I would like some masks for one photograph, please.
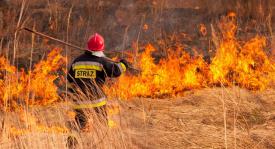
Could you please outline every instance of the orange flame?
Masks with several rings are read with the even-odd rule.
[[[207,76],[205,69],[206,68],[206,64],[201,57],[192,58],[185,52],[179,46],[174,52],[172,49],[168,49],[168,57],[160,60],[158,64],[154,64],[154,59],[150,53],[157,50],[151,45],[147,45],[145,52],[141,54],[140,59],[139,66],[142,71],[140,75],[136,76],[130,76],[126,75],[120,78],[116,84],[110,88],[106,89],[108,94],[110,95],[123,97],[124,98],[136,96],[154,96],[152,97],[167,95],[174,95],[184,90],[188,89],[201,87],[202,85],[206,84],[205,79],[204,81],[203,76]]]
[[[19,107],[25,104],[33,105],[38,104],[42,105],[51,103],[58,100],[59,97],[57,93],[57,87],[54,82],[59,76],[57,73],[53,73],[61,68],[61,66],[65,63],[65,59],[60,53],[61,49],[53,49],[48,55],[47,59],[40,62],[34,66],[34,70],[27,73],[22,69],[21,71],[17,71],[16,67],[10,65],[8,61],[3,57],[0,58],[0,78],[1,76],[0,83],[0,98],[1,96],[0,105],[6,108],[3,110],[9,110],[13,108]]]
[[[207,34],[207,29],[205,25],[204,24],[200,24],[199,29],[200,33],[204,36],[208,35]]]
[[[262,90],[268,88],[275,79],[275,62],[265,54],[266,42],[265,37],[257,36],[245,42],[239,41],[236,37],[237,28],[236,21],[236,13],[229,13],[228,17],[223,17],[218,25],[221,35],[219,42],[217,45],[216,53],[211,62],[207,63],[201,56],[192,57],[184,50],[182,45],[176,45],[166,50],[166,56],[160,59],[156,59],[150,55],[158,50],[150,44],[147,45],[144,52],[139,54],[137,58],[138,59],[137,66],[143,71],[137,75],[124,75],[117,80],[110,88],[104,88],[109,96],[114,97],[128,98],[140,96],[145,97],[153,97],[176,96],[182,93],[186,90],[211,86],[218,85],[230,86],[237,85],[241,87],[253,90]],[[54,49],[48,56],[46,60],[43,60],[34,66],[34,70],[26,73],[24,70],[18,71],[16,67],[10,65],[4,57],[0,57],[0,97],[1,95],[0,105],[4,107],[8,110],[25,105],[45,105],[57,101],[59,98],[55,81],[61,76],[56,73],[65,62],[65,58],[60,55],[60,49]],[[203,30],[207,33],[204,25],[201,25]]]
[[[236,20],[231,18],[236,15],[230,12],[230,15],[222,19],[219,25],[221,32],[221,39],[215,55],[210,64],[208,64],[200,57],[192,57],[181,48],[178,46],[174,49],[167,49],[168,56],[159,60],[159,62],[155,64],[155,60],[151,55],[152,52],[157,51],[152,45],[148,44],[144,51],[140,56],[138,65],[142,70],[141,74],[134,76],[125,75],[119,79],[111,88],[105,88],[106,92],[112,97],[120,97],[126,99],[130,97],[142,96],[145,97],[149,96],[151,97],[167,95],[172,96],[177,95],[186,89],[199,88],[216,85],[222,85],[227,86],[238,85],[241,87],[253,90],[262,90],[267,88],[275,79],[275,63],[268,57],[264,51],[266,47],[266,41],[265,37],[257,36],[246,42],[237,40],[236,35],[237,28],[236,24]]]

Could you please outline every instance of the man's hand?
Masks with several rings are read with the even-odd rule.
[[[130,63],[126,60],[125,59],[121,59],[120,62],[124,64],[126,67],[127,68],[131,67],[130,66]]]

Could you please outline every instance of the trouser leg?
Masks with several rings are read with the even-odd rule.
[[[103,106],[94,108],[96,114],[100,121],[104,121],[102,122],[107,123],[107,119],[108,121],[107,116],[106,105]]]
[[[88,119],[86,115],[82,109],[76,109],[75,111],[76,113],[75,120],[77,124],[80,129],[83,129],[87,124]]]

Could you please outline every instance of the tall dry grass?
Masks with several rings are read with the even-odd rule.
[[[68,118],[67,112],[72,113],[72,104],[66,95],[62,100],[63,102],[56,105],[51,105],[44,107],[30,107],[27,102],[22,105],[23,109],[17,109],[12,112],[1,112],[1,139],[0,148],[68,148],[67,142],[68,137],[74,137],[77,141],[77,148],[128,148],[130,142],[127,142],[125,137],[121,132],[119,126],[111,130],[106,124],[106,122],[102,122],[101,118],[97,118],[96,113],[92,110],[87,110],[85,114],[90,116],[89,128],[87,128],[83,133],[77,126],[75,119],[72,117]],[[18,61],[22,52],[21,50],[25,48],[30,48],[31,50],[27,52],[30,58],[29,62],[26,62],[27,66],[25,66],[29,71],[30,74],[34,63],[38,60],[37,56],[37,52],[42,52],[41,56],[43,56],[45,52],[39,51],[35,51],[38,44],[37,38],[33,33],[30,40],[21,39],[30,37],[26,35],[26,33],[17,32],[16,30],[23,26],[27,25],[31,22],[33,25],[33,29],[39,28],[39,21],[34,20],[30,21],[28,14],[31,14],[27,8],[33,3],[29,1],[22,1],[17,21],[16,26],[10,26],[14,32],[14,36],[10,38],[12,39],[5,48],[6,54],[14,66],[18,66]],[[50,23],[52,23],[52,30],[57,30],[61,32],[63,24],[59,21],[61,15],[59,11],[58,4],[50,3]],[[67,20],[66,39],[67,41],[76,34],[72,34],[72,30],[70,30],[70,21],[73,4],[68,14]],[[22,41],[31,41],[30,44],[22,44]],[[86,96],[84,97],[79,96],[76,98],[85,100]],[[66,58],[69,58],[66,47]],[[48,43],[44,43],[39,46],[45,48],[42,46]],[[65,66],[69,67],[68,62]],[[72,29],[81,29],[75,27]],[[89,28],[85,26],[85,30]],[[9,47],[12,45],[13,43],[13,48]],[[30,83],[31,78],[28,78]],[[32,93],[25,93],[30,95]],[[82,37],[82,35],[77,35]]]
[[[1,112],[1,135],[0,148],[67,148],[67,138],[71,136],[75,137],[78,143],[77,148],[162,148],[163,146],[172,148],[193,146],[199,148],[213,147],[230,148],[245,147],[246,143],[257,148],[261,148],[264,141],[254,142],[250,140],[242,139],[243,135],[239,135],[246,131],[250,133],[250,127],[247,118],[241,115],[244,120],[241,126],[239,118],[242,111],[243,106],[239,106],[242,94],[240,93],[233,96],[229,92],[227,88],[223,88],[218,97],[220,101],[218,105],[222,110],[214,108],[222,115],[209,115],[202,113],[206,118],[221,119],[223,121],[217,121],[218,125],[203,125],[199,122],[189,123],[183,120],[188,116],[188,121],[192,122],[192,115],[195,115],[198,109],[189,112],[182,110],[189,107],[174,106],[177,104],[172,101],[161,101],[152,111],[151,102],[160,102],[157,100],[152,100],[142,99],[138,99],[139,105],[130,105],[134,103],[120,102],[127,109],[135,109],[121,118],[125,125],[119,125],[115,128],[108,128],[101,119],[97,119],[93,110],[86,111],[86,115],[90,115],[90,122],[85,132],[78,129],[76,123],[72,116],[71,98],[86,99],[82,94],[80,97],[71,97],[65,96],[61,103],[44,107],[27,107],[20,111],[7,113]],[[103,27],[101,29],[102,24],[108,24],[113,21],[104,21],[104,8],[100,6],[99,1],[68,1],[65,5],[69,5],[68,9],[62,7],[61,1],[42,1],[34,0],[32,1],[17,1],[19,10],[10,10],[11,17],[7,29],[13,34],[15,29],[23,25],[30,26],[34,26],[34,29],[45,31],[54,36],[79,45],[85,46],[85,41],[91,32],[97,31],[102,32],[107,35],[110,31]],[[45,56],[45,49],[50,50],[56,44],[27,33],[16,33],[1,40],[6,42],[4,46],[1,50],[6,54],[15,65],[19,65],[20,58],[30,57],[31,60],[23,62],[31,72],[32,65]],[[163,7],[159,6],[152,9],[152,13],[157,16],[153,23],[158,24],[162,17]],[[145,15],[139,21],[138,26],[139,30],[136,42],[140,43],[142,25],[147,21]],[[66,50],[65,55],[68,60],[66,65],[68,69],[71,56],[78,54],[78,52]],[[81,3],[89,8],[84,10],[75,10],[75,6],[79,3]],[[232,118],[230,113],[233,112],[233,133],[231,128],[232,124],[228,124],[228,119]],[[39,8],[41,3],[48,4],[47,8]],[[128,29],[132,26],[130,24],[125,30],[125,43]],[[134,117],[135,112],[142,112],[140,117]],[[37,8],[36,12],[32,12],[29,8],[33,6]],[[217,92],[213,91],[210,100],[213,99]],[[208,130],[200,135],[200,129],[207,129]],[[82,11],[87,11],[85,16],[79,15]],[[158,39],[157,33],[151,33],[155,36],[154,39]],[[182,111],[184,115],[174,117]],[[188,101],[195,105],[200,103]],[[215,127],[223,129],[216,131]],[[239,129],[238,127],[243,127],[244,131]],[[161,26],[156,32],[163,29]],[[208,140],[207,136],[214,140]],[[50,15],[45,18],[44,14]],[[247,107],[249,112],[251,113],[249,107]],[[155,128],[151,125],[155,123]],[[195,133],[199,133],[197,137]],[[202,118],[197,121],[205,119]],[[130,132],[125,133],[126,130]]]
[[[1,139],[0,148],[12,148],[16,149],[27,148],[35,148],[39,149],[50,148],[71,148],[75,145],[76,148],[131,148],[131,143],[125,134],[123,134],[120,127],[116,125],[116,128],[109,128],[102,120],[97,118],[96,114],[93,110],[85,111],[85,114],[89,116],[89,124],[84,130],[80,130],[77,126],[76,121],[72,117],[68,118],[68,111],[72,112],[68,107],[70,107],[65,103],[44,107],[29,108],[28,111],[25,109],[20,112],[14,112],[2,114],[1,119]],[[72,146],[68,144],[68,137],[75,139],[76,143]]]

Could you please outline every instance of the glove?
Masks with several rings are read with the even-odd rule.
[[[126,60],[125,59],[121,59],[120,62],[124,64],[126,68],[129,68],[130,67],[130,63]]]

